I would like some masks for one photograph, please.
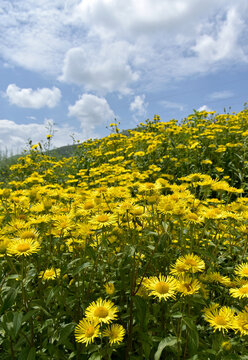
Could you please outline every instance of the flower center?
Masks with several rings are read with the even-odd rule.
[[[227,323],[226,319],[222,316],[216,316],[215,319],[214,319],[217,325],[226,325]]]
[[[86,329],[85,335],[87,338],[91,338],[94,334],[95,333],[95,329],[94,326],[90,325],[87,330]]]
[[[248,275],[248,268],[244,268],[242,272],[243,272],[244,275]]]
[[[248,286],[243,286],[245,287],[241,287],[239,290],[241,294],[248,294]]]
[[[47,270],[45,273],[46,276],[54,276],[55,274],[54,270]]]
[[[97,218],[97,221],[102,223],[107,222],[109,218],[108,219],[108,215],[104,214],[103,215],[99,215]]]
[[[85,202],[84,207],[85,210],[88,210],[94,208],[94,203],[89,201],[87,202]]]
[[[169,289],[169,285],[166,283],[162,281],[158,282],[155,286],[155,289],[158,293],[163,294],[164,294],[168,293]]]
[[[17,251],[21,252],[25,252],[29,250],[30,250],[30,245],[28,244],[19,244],[17,247]]]
[[[113,329],[112,328],[111,335],[112,340],[113,339],[117,339],[119,335],[118,331]]]
[[[197,262],[193,259],[187,259],[185,262],[186,265],[192,266],[196,266],[197,264]]]
[[[100,306],[96,308],[94,312],[94,316],[101,318],[104,318],[108,316],[108,311],[104,306]]]

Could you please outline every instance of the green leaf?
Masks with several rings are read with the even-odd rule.
[[[175,345],[176,343],[177,345],[177,339],[178,338],[170,336],[172,337],[168,337],[161,340],[158,346],[158,348],[155,354],[154,359],[155,360],[159,360],[163,350],[164,350],[165,347],[170,347]]]
[[[61,330],[60,332],[60,336],[59,341],[61,343],[63,343],[65,339],[67,339],[74,329],[75,328],[75,324],[74,323],[71,323],[64,325]]]
[[[21,312],[15,312],[13,316],[13,334],[15,338],[18,333],[20,329],[22,322],[23,317],[23,313]]]
[[[189,338],[189,349],[190,355],[195,355],[197,351],[199,344],[199,337],[198,333],[197,328],[194,322],[191,318],[187,317],[183,317],[182,319],[186,326],[188,330]]]
[[[95,352],[96,353],[94,353],[90,356],[89,360],[101,360],[102,358],[100,354]]]
[[[36,350],[33,346],[33,348],[31,348],[28,355],[27,360],[34,360],[36,357]]]
[[[91,267],[91,263],[89,262],[87,262],[83,264],[75,268],[75,269],[72,274],[72,276],[74,276],[79,273],[84,269],[86,268],[90,268]]]
[[[4,298],[3,300],[3,304],[1,308],[1,313],[5,312],[5,310],[9,309],[14,303],[18,293],[17,289],[13,288],[9,288],[8,292]]]

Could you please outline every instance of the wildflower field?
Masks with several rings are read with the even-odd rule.
[[[74,155],[68,158],[56,158],[42,151],[41,146],[33,146],[28,155],[21,157],[7,172],[1,174],[0,198],[1,202],[0,266],[0,358],[22,360],[44,359],[121,360],[163,359],[170,360],[223,360],[248,359],[248,256],[248,108],[238,113],[222,114],[195,111],[180,123],[175,120],[164,122],[156,115],[153,120],[140,123],[134,130],[120,131],[117,124],[111,124],[112,131],[110,135],[99,140],[90,140],[78,145]]]

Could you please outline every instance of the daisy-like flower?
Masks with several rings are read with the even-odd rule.
[[[51,280],[49,279],[53,280],[60,276],[60,274],[61,270],[57,268],[58,269],[51,268],[49,269],[44,270],[46,271],[41,271],[39,274],[39,278],[41,278],[43,280]]]
[[[88,346],[88,344],[92,343],[97,336],[98,338],[99,332],[100,334],[99,325],[96,321],[87,319],[83,318],[76,327],[75,330],[75,338],[77,342],[84,343]]]
[[[248,278],[248,263],[244,263],[237,265],[235,268],[234,273],[240,277],[244,278]]]
[[[23,240],[26,239],[38,240],[37,239],[39,234],[38,233],[38,232],[32,229],[27,229],[23,230],[20,230],[18,233],[18,237]]]
[[[38,241],[31,239],[15,239],[17,240],[12,240],[8,245],[7,250],[7,254],[11,255],[22,256],[28,256],[34,253],[37,253],[40,249],[40,245]]]
[[[125,330],[123,326],[118,324],[113,324],[109,326],[103,331],[103,336],[105,337],[109,337],[109,342],[111,346],[116,343],[117,344],[118,344],[123,341],[123,339],[125,335]]]
[[[188,267],[184,264],[178,261],[171,267],[170,274],[171,274],[175,276],[181,276],[185,274],[185,272],[189,271],[188,270]]]
[[[149,292],[149,296],[151,296],[158,297],[160,302],[162,298],[166,301],[169,298],[175,298],[175,293],[176,295],[178,283],[176,279],[171,276],[165,276],[160,274],[159,277],[154,276],[149,278],[147,282],[145,283],[144,284]]]
[[[192,279],[191,277],[187,276],[182,276],[182,277],[178,279],[178,291],[181,292],[181,296],[190,295],[194,294],[198,292],[201,286],[200,282],[196,279]]]
[[[102,323],[106,323],[107,324],[111,322],[117,318],[116,312],[117,313],[118,312],[118,308],[114,305],[114,303],[109,300],[103,300],[100,298],[95,302],[93,302],[86,308],[85,313],[87,319],[92,319],[102,324]]]
[[[99,214],[95,216],[89,221],[94,227],[94,228],[101,229],[101,228],[115,224],[117,222],[117,218],[115,214],[103,213],[105,214]]]
[[[205,264],[203,260],[199,257],[197,255],[191,254],[187,254],[187,255],[179,257],[176,262],[174,266],[174,269],[185,269],[185,271],[188,271],[192,273],[201,272],[205,269]],[[172,268],[171,273],[173,273],[173,269]]]
[[[234,328],[234,311],[230,308],[225,306],[221,307],[220,308],[218,304],[216,304],[208,308],[204,309],[204,317],[206,321],[210,324],[210,326],[214,328],[214,333],[216,330],[224,332]]]
[[[231,286],[232,282],[230,278],[226,276],[222,276],[219,272],[209,272],[204,278],[204,280],[210,283],[219,283],[223,285],[224,286]]]
[[[239,288],[231,288],[229,291],[232,297],[241,299],[242,298],[247,298],[248,296],[248,283],[244,285]]]
[[[248,309],[246,306],[244,310],[238,314],[235,318],[234,323],[235,332],[240,332],[242,336],[244,335],[248,335]]]
[[[105,286],[105,290],[108,295],[113,295],[115,291],[115,287],[113,283],[106,283]]]

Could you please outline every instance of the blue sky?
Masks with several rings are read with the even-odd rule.
[[[248,4],[246,0],[172,0],[52,0],[0,0],[0,151],[21,152],[30,138],[34,143],[45,140],[51,123],[54,131],[53,146],[60,146],[70,144],[75,140],[82,141],[90,137],[100,137],[110,133],[106,126],[116,119],[120,122],[121,129],[133,128],[138,123],[159,113],[162,120],[167,121],[173,118],[181,120],[196,109],[216,110],[220,114],[225,110],[237,112],[243,109],[243,104],[248,101]]]

